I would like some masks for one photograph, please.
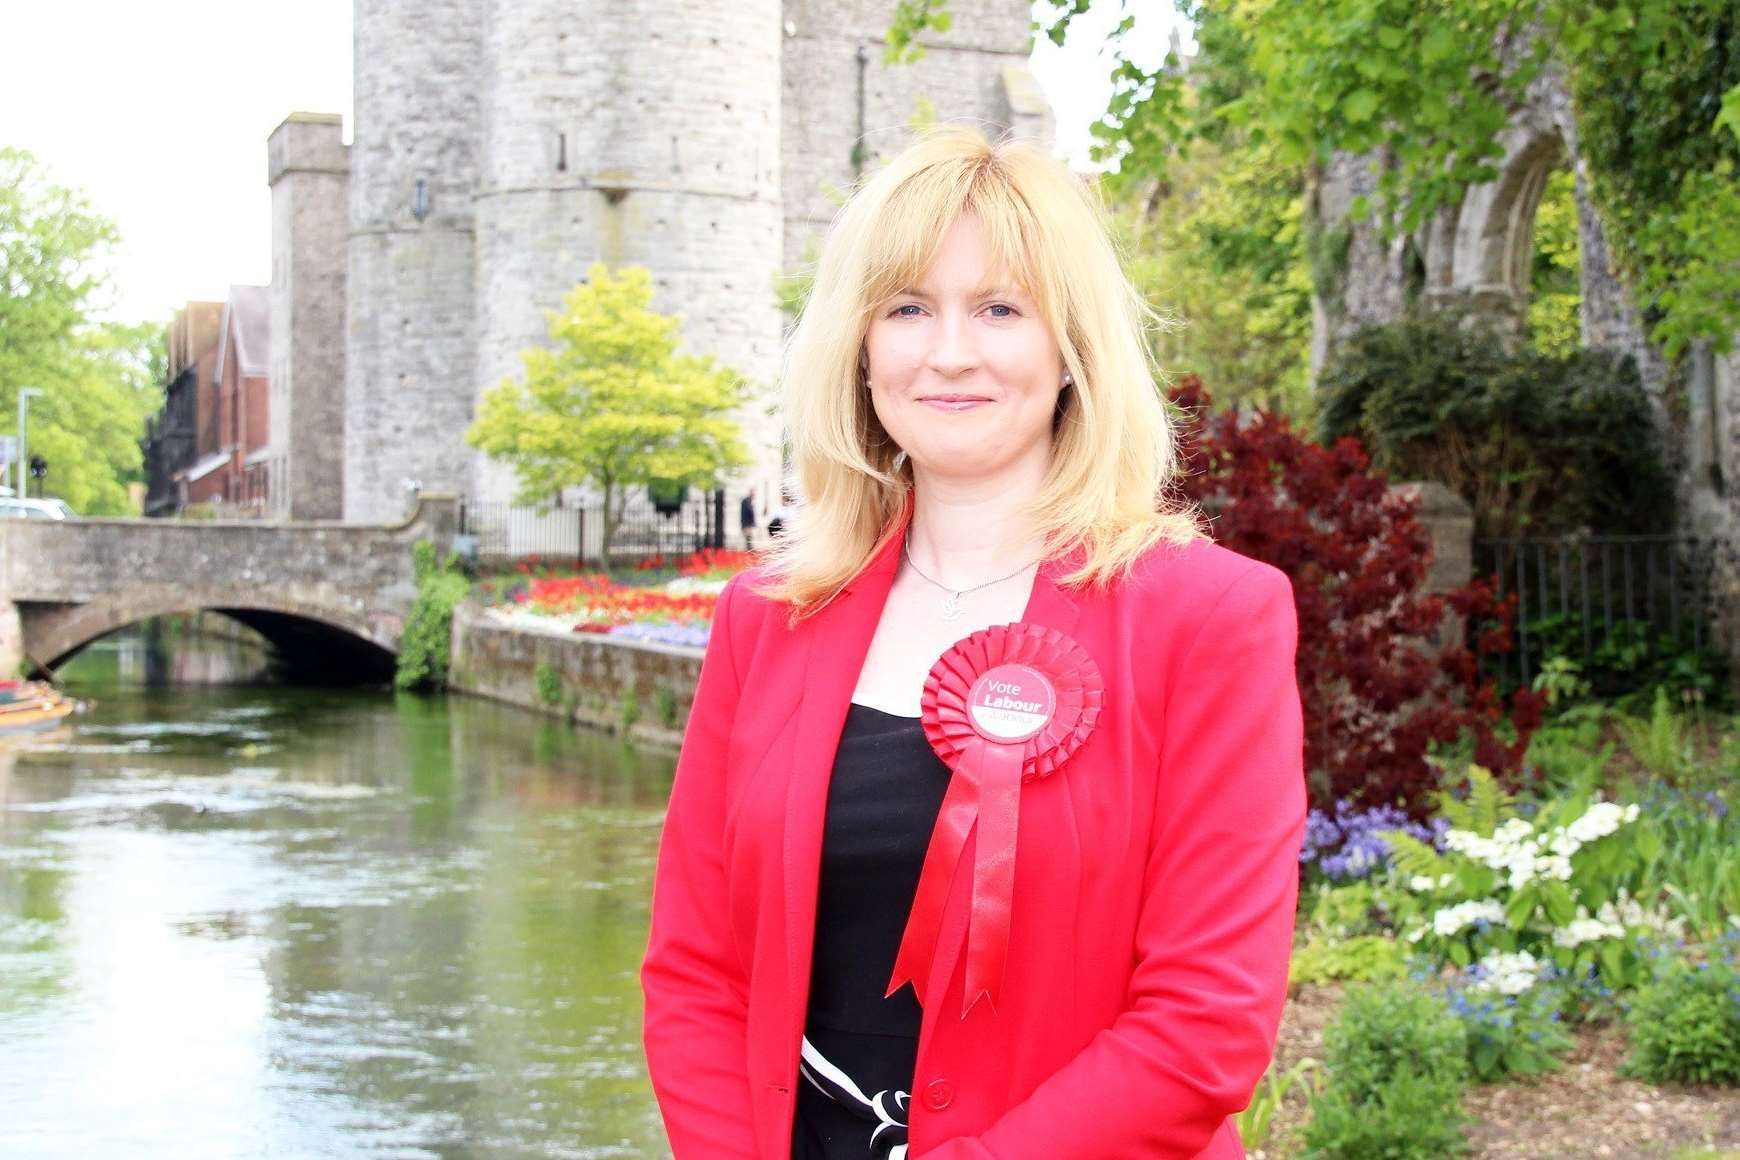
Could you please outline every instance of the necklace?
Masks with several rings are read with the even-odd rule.
[[[1041,560],[1036,560],[1007,575],[971,587],[955,590],[930,577],[917,567],[910,554],[908,542],[903,539],[903,556],[906,562],[918,576],[947,594],[942,606],[940,617],[946,621],[952,621],[958,618],[961,613],[959,601],[962,596],[1013,578],[1038,564]]]

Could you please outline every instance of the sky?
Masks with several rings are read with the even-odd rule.
[[[163,320],[188,299],[222,300],[230,283],[266,284],[270,277],[270,195],[266,183],[266,137],[291,111],[340,112],[348,141],[351,104],[351,0],[60,0],[53,4],[6,0],[4,23],[12,51],[0,73],[0,143],[32,152],[55,182],[82,190],[96,210],[116,223],[123,239],[111,262],[113,293],[100,312],[124,321]],[[1058,116],[1058,154],[1087,169],[1088,126],[1103,112],[1111,91],[1101,47],[1124,2],[1138,15],[1126,47],[1138,61],[1158,63],[1177,16],[1168,0],[1099,0],[1076,23],[1063,50],[1038,37],[1031,68]]]

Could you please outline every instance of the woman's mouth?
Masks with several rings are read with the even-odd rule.
[[[991,402],[988,398],[981,396],[954,394],[945,394],[921,397],[919,403],[941,410],[950,411],[962,411]]]

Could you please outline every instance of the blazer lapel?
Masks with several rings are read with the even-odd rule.
[[[785,1014],[791,1027],[789,1071],[795,1078],[813,953],[813,939],[828,784],[850,701],[895,575],[911,504],[910,497],[890,536],[862,571],[822,610],[798,627],[806,651],[798,723],[794,733],[786,800],[782,851],[789,1008]]]

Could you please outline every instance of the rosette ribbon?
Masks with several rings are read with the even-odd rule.
[[[887,994],[909,981],[923,1002],[938,947],[944,911],[968,838],[975,832],[962,1019],[982,996],[996,1009],[1008,950],[1022,785],[1056,772],[1080,747],[1092,731],[1101,710],[1104,683],[1097,665],[1082,647],[1063,633],[1037,624],[1018,622],[985,629],[956,643],[940,657],[927,676],[922,699],[923,726],[929,742],[952,774],[929,844]]]

